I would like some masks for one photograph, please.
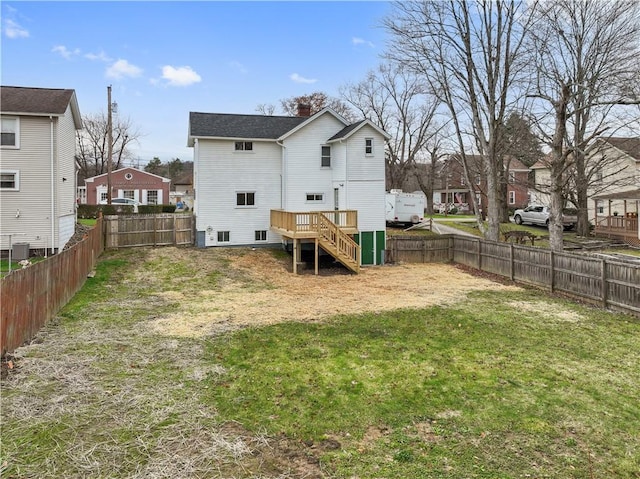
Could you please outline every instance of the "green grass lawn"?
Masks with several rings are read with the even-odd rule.
[[[86,226],[95,226],[97,222],[97,220],[95,219],[90,219],[92,218],[87,219],[79,218],[78,220],[78,224],[79,223]]]
[[[640,321],[627,316],[588,308],[531,289],[509,292],[476,292],[452,305],[381,313],[338,316],[323,322],[282,324],[225,332],[200,338],[155,335],[149,323],[177,309],[180,289],[212,289],[207,276],[172,286],[168,267],[188,270],[191,264],[150,262],[139,249],[105,253],[94,276],[33,345],[20,351],[15,370],[2,385],[2,440],[0,448],[0,474],[3,478],[176,477],[221,478],[514,478],[640,478]],[[220,262],[216,284],[248,288],[253,280],[249,275],[232,277],[227,264]],[[310,461],[323,475],[303,476],[294,466]],[[282,458],[265,460],[266,451]],[[240,431],[235,440],[227,432]]]

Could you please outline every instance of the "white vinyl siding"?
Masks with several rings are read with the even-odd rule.
[[[253,142],[252,155],[241,155],[233,152],[235,142],[231,140],[199,140],[195,149],[196,161],[194,176],[194,186],[197,196],[194,207],[196,215],[196,231],[205,232],[205,246],[213,246],[217,244],[217,231],[230,231],[229,241],[224,245],[246,245],[255,243],[255,231],[270,229],[270,211],[281,207],[280,178],[282,150],[275,142]],[[237,193],[255,192],[256,205],[249,207],[238,207],[237,202]],[[268,240],[279,243],[281,237],[274,235]]]

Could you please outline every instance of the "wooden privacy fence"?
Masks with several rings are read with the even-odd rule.
[[[436,237],[394,236],[388,238],[386,256],[389,262],[453,262],[503,276],[515,281],[547,288],[554,292],[561,292],[577,298],[636,315],[640,317],[640,266],[617,260],[592,257],[509,243],[495,242],[458,235],[443,235]]]
[[[0,326],[0,351],[3,356],[35,336],[39,329],[63,307],[85,283],[88,274],[95,268],[98,258],[104,249],[102,230],[102,219],[98,218],[96,226],[90,230],[84,239],[70,248],[43,261],[34,264],[24,269],[14,271],[0,280],[1,295],[0,300],[1,321]]]
[[[194,234],[195,218],[191,213],[181,214],[168,213],[166,214],[109,215],[104,217],[104,224],[105,244],[106,248],[116,248],[146,246],[189,245],[194,244]]]

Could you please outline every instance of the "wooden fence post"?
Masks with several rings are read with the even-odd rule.
[[[608,295],[607,271],[607,263],[605,259],[601,259],[601,293],[603,306],[606,308],[607,307]]]
[[[550,288],[551,292],[554,292],[555,288],[554,279],[555,281],[554,260],[554,251],[550,249],[550,256],[549,254],[550,260]]]
[[[480,239],[478,239],[478,245],[477,249],[478,259],[478,270],[482,271],[482,240]]]
[[[514,247],[513,243],[510,243],[510,278],[513,282],[515,276],[514,272],[515,268],[514,259]]]

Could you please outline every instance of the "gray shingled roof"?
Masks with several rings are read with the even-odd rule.
[[[74,90],[70,89],[56,89],[0,86],[0,108],[3,113],[49,114],[56,115],[60,115],[64,114],[74,94]]]
[[[367,120],[363,120],[358,122],[357,122],[347,126],[333,136],[327,141],[333,141],[339,139],[344,138],[355,129]]]
[[[617,148],[634,158],[636,160],[640,160],[640,137],[610,137],[606,138],[603,138],[604,141]]]
[[[308,117],[296,117],[253,115],[209,113],[190,112],[189,131],[189,137],[245,138],[250,139],[270,139],[275,140],[310,118]]]

